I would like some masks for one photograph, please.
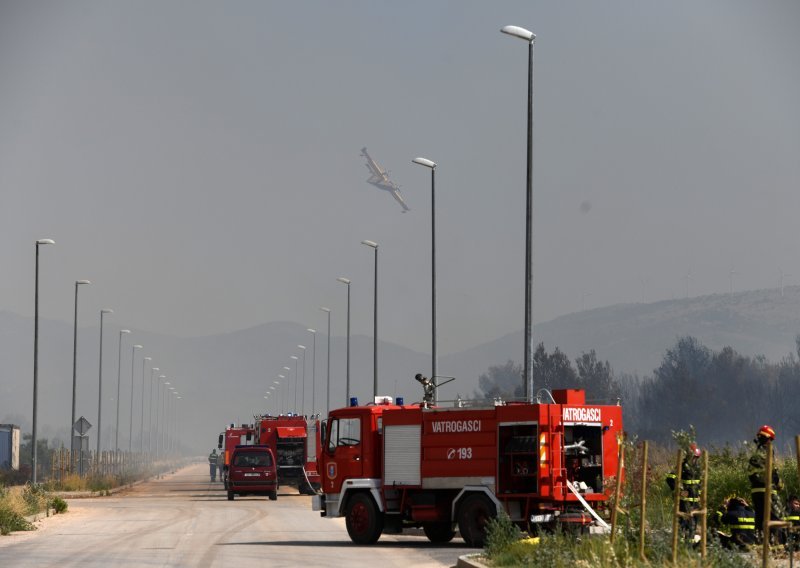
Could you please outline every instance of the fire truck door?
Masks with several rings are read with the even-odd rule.
[[[327,451],[329,456],[326,462],[326,477],[330,480],[335,480],[334,484],[338,487],[344,479],[361,478],[363,466],[362,460],[363,452],[361,429],[361,419],[357,417],[343,417],[330,420],[328,425],[330,432]],[[326,493],[331,488],[325,487]]]

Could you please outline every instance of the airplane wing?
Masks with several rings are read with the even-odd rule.
[[[399,191],[400,190],[395,189],[391,191],[392,196],[394,197],[403,208],[403,213],[404,213],[410,210],[404,201]]]

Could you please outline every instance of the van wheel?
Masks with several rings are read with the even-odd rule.
[[[449,522],[425,522],[423,525],[423,530],[427,538],[434,543],[444,543],[449,542],[453,539],[455,532],[452,523],[448,521]]]
[[[481,548],[484,546],[486,537],[486,526],[490,520],[495,518],[497,514],[495,505],[483,494],[477,493],[468,497],[464,500],[459,508],[458,515],[458,524],[461,535],[467,545],[473,547]]]
[[[377,506],[371,496],[365,493],[357,493],[350,498],[348,503],[346,515],[346,527],[349,535],[352,541],[357,544],[374,544],[379,538],[383,530],[383,515],[379,511]]]
[[[234,500],[234,494],[232,491],[228,491],[227,494],[227,500],[232,501]]]
[[[277,491],[273,491],[269,493],[269,500],[275,501],[276,499],[277,501]]]

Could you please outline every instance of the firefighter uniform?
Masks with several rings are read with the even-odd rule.
[[[742,499],[733,497],[727,503],[716,512],[720,525],[720,539],[724,546],[731,549],[736,548],[746,550],[756,543],[755,530],[755,511]]]
[[[775,435],[773,430],[768,426],[763,426],[759,431],[755,440],[756,448],[749,460],[748,467],[748,473],[751,486],[751,494],[755,516],[755,523],[758,534],[762,531],[764,518],[763,514],[765,502],[767,448],[769,440],[774,440]],[[783,516],[783,510],[778,493],[782,488],[782,482],[778,473],[777,468],[773,467],[771,484],[770,509],[771,520],[781,520]],[[779,534],[779,539],[783,537]]]
[[[697,517],[690,514],[694,511],[698,510],[700,505],[701,481],[701,474],[698,460],[700,449],[692,448],[683,460],[681,470],[681,481],[679,511],[690,515],[679,519],[681,531],[686,539],[692,539],[695,534]],[[676,491],[677,474],[672,472],[667,475],[666,481],[671,490]]]
[[[800,540],[798,531],[800,530],[800,499],[795,495],[788,497],[786,514],[783,518],[783,520],[791,523],[793,529],[789,534],[789,543],[792,550],[797,550],[798,546],[797,547],[798,540]]]

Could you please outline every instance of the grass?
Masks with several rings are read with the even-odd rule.
[[[645,546],[646,562],[640,559],[638,553],[638,531],[641,515],[638,505],[641,497],[641,444],[629,443],[626,448],[626,480],[621,506],[630,513],[620,516],[617,537],[612,547],[607,536],[588,536],[577,538],[573,535],[555,534],[544,534],[538,539],[519,539],[519,529],[505,517],[498,517],[489,524],[485,552],[491,566],[546,566],[570,568],[666,567],[671,565],[671,537],[673,494],[665,482],[665,475],[675,467],[676,452],[651,446],[648,453],[647,488],[646,541]],[[735,450],[728,448],[709,452],[708,496],[709,524],[711,526],[716,508],[729,496],[738,495],[750,501],[750,487],[747,475],[747,467],[751,449],[743,447]],[[723,548],[714,540],[710,538],[705,561],[701,559],[698,551],[682,544],[679,549],[678,566],[702,567],[743,568],[758,565],[753,556],[731,552]],[[777,467],[785,488],[781,493],[782,497],[800,492],[796,459],[778,459]]]

